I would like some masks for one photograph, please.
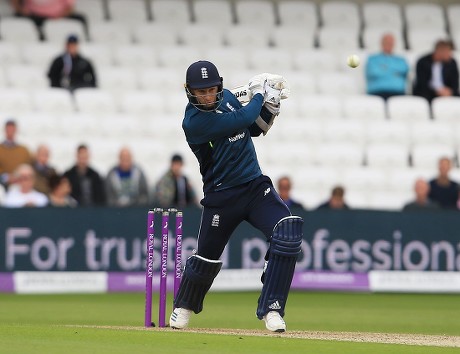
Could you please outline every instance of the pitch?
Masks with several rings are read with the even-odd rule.
[[[143,294],[25,295],[0,294],[0,353],[147,353],[157,352],[168,353],[288,353],[460,353],[459,295],[407,294],[383,294],[296,292],[291,293],[288,303],[286,319],[288,332],[284,334],[274,334],[264,330],[264,324],[257,320],[254,314],[258,293],[210,293],[205,303],[205,310],[199,315],[192,317],[190,329],[183,331],[143,327]],[[158,308],[154,306],[154,317]]]

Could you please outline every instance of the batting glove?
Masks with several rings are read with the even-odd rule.
[[[264,74],[260,74],[253,77],[249,80],[248,88],[250,92],[252,97],[259,93],[263,95],[264,97],[265,91],[265,86],[267,79],[267,73],[262,73]]]

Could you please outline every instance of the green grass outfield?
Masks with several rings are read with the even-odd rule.
[[[288,332],[284,334],[271,334],[263,330],[264,324],[256,319],[254,314],[258,293],[209,293],[205,303],[205,310],[199,315],[192,317],[190,328],[195,329],[233,329],[233,333],[190,332],[152,329],[143,330],[144,298],[143,293],[127,294],[59,295],[28,295],[0,294],[0,353],[58,353],[62,354],[85,353],[127,353],[131,354],[150,353],[387,353],[460,353],[460,347],[449,347],[391,344],[329,340],[294,338],[288,334],[316,331],[349,332],[375,332],[459,336],[460,332],[460,295],[398,294],[331,293],[309,292],[292,292],[288,302],[286,318]],[[157,322],[157,307],[154,307],[154,321]]]

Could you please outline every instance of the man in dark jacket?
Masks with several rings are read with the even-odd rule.
[[[70,35],[67,40],[65,53],[55,58],[52,63],[48,73],[48,77],[50,80],[50,85],[53,87],[59,87],[73,90],[84,87],[96,87],[96,75],[91,62],[79,54],[78,45],[78,37],[74,35]]]
[[[103,180],[97,172],[89,166],[89,151],[87,145],[80,145],[77,149],[77,164],[63,174],[70,181],[72,188],[72,192],[71,196],[77,201],[79,206],[103,206],[106,202],[106,197],[104,184]]]
[[[424,56],[419,59],[416,66],[416,76],[413,91],[413,95],[424,97],[431,102],[435,97],[442,96],[459,96],[459,73],[456,61],[452,55],[453,44],[449,41],[441,40],[436,43],[434,52]]]

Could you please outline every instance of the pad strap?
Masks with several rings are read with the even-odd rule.
[[[222,266],[222,261],[218,260],[210,260],[198,255],[193,255],[187,259],[185,268],[181,283],[174,304],[176,308],[184,308],[192,310],[196,313],[202,312],[204,297],[209,290],[215,278],[219,272]]]
[[[284,311],[292,280],[298,255],[300,254],[303,235],[302,229],[303,225],[303,219],[297,216],[290,216],[280,220],[274,228],[270,246],[270,252],[267,266],[264,278],[264,283],[261,294],[258,301],[257,316],[260,320],[268,311],[277,311],[284,317]]]

